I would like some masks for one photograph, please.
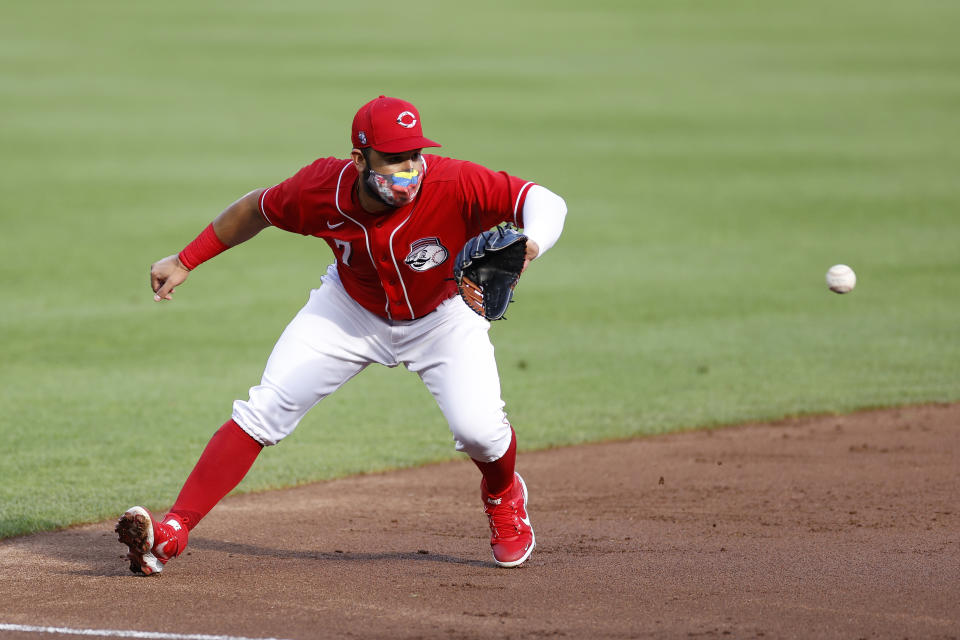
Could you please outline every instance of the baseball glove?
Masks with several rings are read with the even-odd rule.
[[[527,237],[511,226],[498,227],[475,236],[468,241],[455,259],[453,273],[460,295],[472,310],[489,320],[498,320],[503,317],[512,298],[513,291],[518,281],[525,259]]]

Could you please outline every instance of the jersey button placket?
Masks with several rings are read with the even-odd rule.
[[[375,251],[379,256],[379,264],[377,270],[387,296],[391,314],[396,315],[402,315],[406,311],[403,304],[402,295],[399,295],[397,289],[398,282],[390,255],[389,240],[389,231],[381,231],[384,226],[384,221],[380,220],[373,225],[378,230],[374,232]]]

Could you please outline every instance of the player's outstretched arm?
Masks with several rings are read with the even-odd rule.
[[[264,189],[256,189],[230,205],[198,236],[179,253],[164,258],[151,265],[150,278],[155,301],[171,300],[174,289],[188,278],[190,271],[200,264],[227,249],[250,239],[269,225],[259,209],[259,198]]]
[[[229,206],[212,222],[217,236],[227,247],[232,247],[251,239],[270,224],[259,209],[259,198],[265,189],[257,189],[247,194]]]

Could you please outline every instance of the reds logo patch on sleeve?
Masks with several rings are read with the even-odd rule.
[[[448,251],[441,243],[438,237],[430,237],[417,240],[411,244],[411,249],[404,261],[411,269],[421,272],[426,271],[445,262],[449,255]]]

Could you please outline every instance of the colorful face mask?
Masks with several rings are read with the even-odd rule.
[[[416,169],[390,174],[380,174],[368,168],[366,179],[367,184],[370,188],[384,203],[394,207],[401,207],[411,202],[419,191],[423,174]]]

